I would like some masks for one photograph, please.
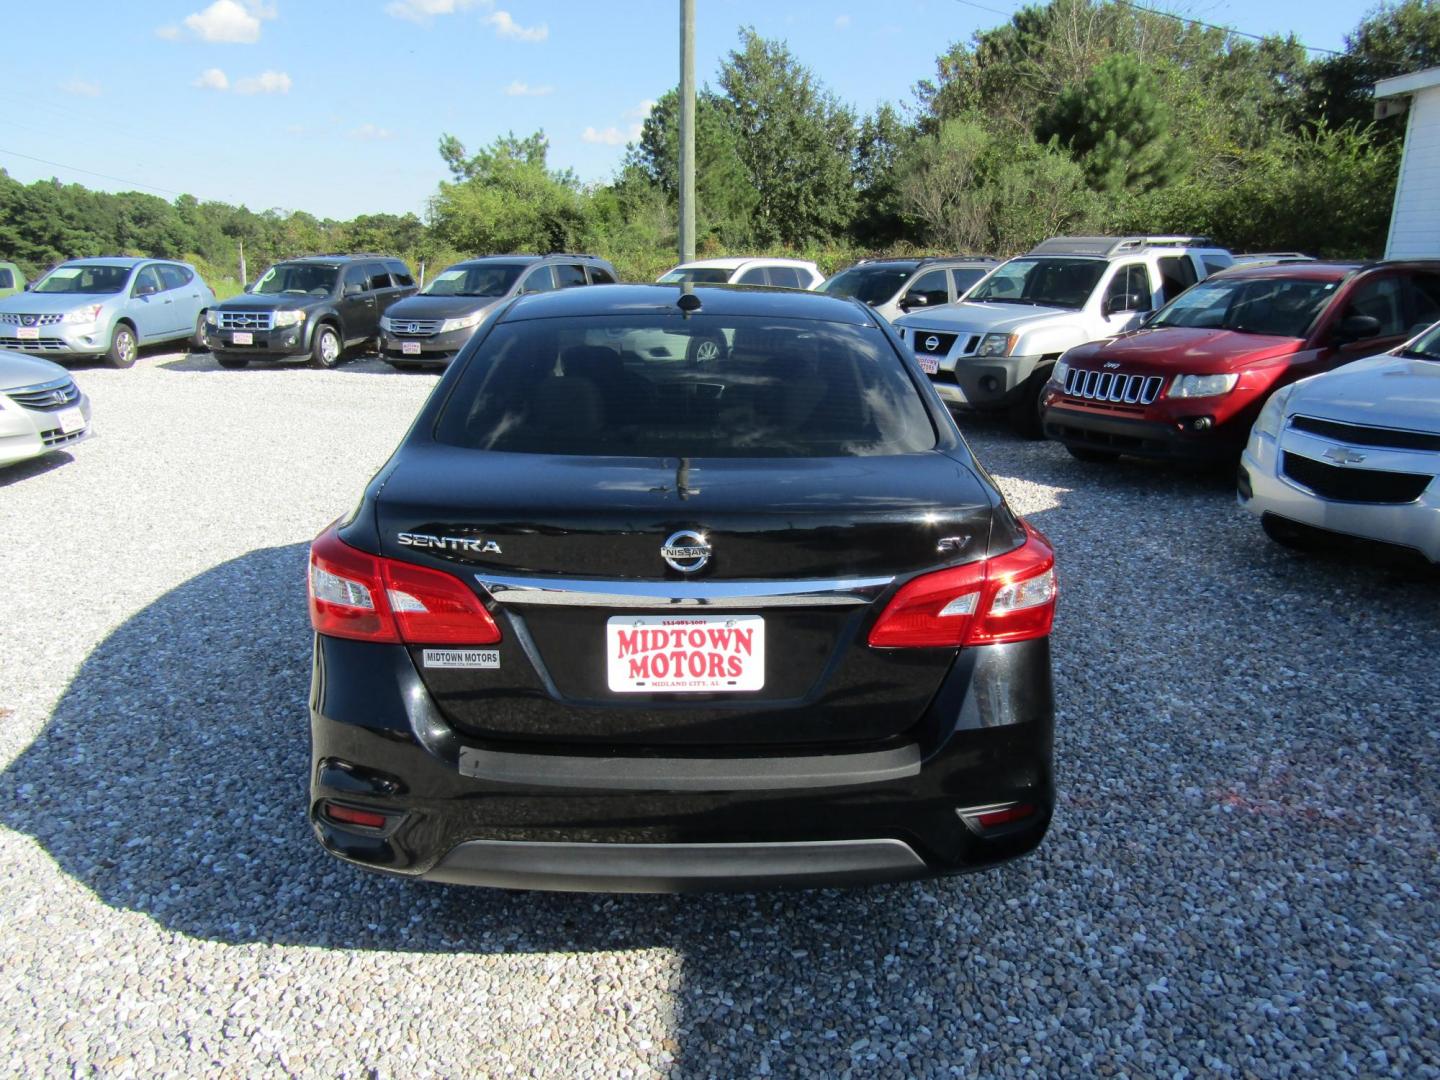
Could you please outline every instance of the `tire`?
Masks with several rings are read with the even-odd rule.
[[[717,336],[699,336],[690,338],[686,351],[686,361],[693,366],[704,366],[725,359],[726,349],[724,338]]]
[[[1281,546],[1296,551],[1312,551],[1318,546],[1311,534],[1285,520],[1266,514],[1261,520],[1263,530],[1270,539]]]
[[[105,355],[110,366],[120,369],[130,368],[134,365],[138,356],[138,343],[134,331],[128,324],[118,323],[113,331],[110,345]]]
[[[215,354],[215,358],[220,367],[227,369],[241,369],[247,367],[249,362],[248,358],[219,354]]]
[[[189,352],[194,353],[203,353],[209,351],[204,335],[206,312],[202,310],[197,318],[196,328],[189,341]]]
[[[328,323],[322,323],[316,327],[312,341],[311,358],[312,365],[319,368],[334,368],[341,363],[344,352],[343,343],[336,328]]]
[[[1007,417],[1010,428],[1026,439],[1039,440],[1044,438],[1041,411],[1041,395],[1050,375],[1051,366],[1047,365],[1042,369],[1034,371],[1022,385],[1018,400],[1010,407]]]
[[[1117,452],[1083,447],[1066,444],[1066,449],[1070,455],[1078,461],[1095,464],[1115,462],[1121,455]]]

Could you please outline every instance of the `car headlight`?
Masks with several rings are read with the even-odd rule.
[[[440,334],[477,326],[481,321],[485,312],[477,312],[466,316],[443,320],[439,329]]]
[[[1238,373],[1208,375],[1176,375],[1168,392],[1171,398],[1198,398],[1220,396],[1233,390],[1238,380]]]
[[[1266,402],[1251,431],[1256,434],[1264,434],[1277,439],[1283,426],[1286,404],[1295,389],[1295,383],[1280,389],[1273,393]]]
[[[68,324],[90,324],[95,322],[103,305],[95,304],[67,312],[63,315],[62,322]]]
[[[1052,369],[1051,377],[1051,381],[1063,386],[1067,383],[1068,379],[1069,369],[1068,364],[1062,359],[1056,361]]]
[[[1016,336],[998,333],[991,333],[983,336],[975,355],[979,357],[995,357],[1009,355],[1015,342]]]
[[[219,312],[213,309],[206,312],[205,319],[208,326],[219,326]]]
[[[297,325],[303,322],[307,314],[302,310],[285,310],[275,312],[272,326],[276,328],[283,328]]]

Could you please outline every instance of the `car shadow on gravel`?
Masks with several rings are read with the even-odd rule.
[[[1205,1053],[1249,1054],[1225,1008],[1210,1015],[1199,979],[1212,968],[1243,982],[1245,999],[1272,992],[1254,950],[1323,951],[1326,929],[1285,928],[1294,939],[1278,947],[1233,914],[1237,881],[1270,881],[1263,827],[1283,823],[1287,848],[1352,834],[1257,787],[1235,805],[1239,830],[1222,814],[1211,784],[1234,784],[1206,772],[1165,779],[1205,750],[1238,774],[1267,742],[1253,736],[1220,753],[1211,730],[1159,723],[1153,741],[1137,750],[1125,728],[1070,717],[1085,733],[1061,738],[1062,806],[1050,838],[1028,859],[970,877],[872,888],[689,896],[600,896],[512,892],[433,885],[377,876],[340,863],[319,849],[307,824],[309,633],[302,597],[306,544],[257,550],[201,573],[140,610],[97,646],[59,699],[48,725],[0,776],[0,823],[33,838],[63,871],[115,910],[138,912],[181,935],[231,944],[270,944],[469,956],[653,951],[645,988],[603,966],[592,979],[599,1006],[623,1017],[642,991],[669,998],[670,1032],[658,1035],[678,1075],[760,1075],[802,1063],[818,1075],[887,1067],[899,1075],[959,1065],[970,1073],[1025,1072],[1090,1074],[1151,1066],[1129,1056],[1135,1044],[1159,1034],[1192,1071],[1204,1071]],[[1340,847],[1317,845],[1318,855],[1392,863],[1384,837],[1360,833]],[[1113,786],[1124,759],[1164,755],[1137,786]],[[1103,707],[1127,711],[1150,703],[1154,695],[1140,687]],[[1375,729],[1364,760],[1383,755],[1389,736]],[[1167,1015],[1169,986],[1198,986]],[[1358,872],[1351,891],[1369,898],[1375,886]],[[1211,1051],[1179,1050],[1181,1031]],[[1171,920],[1183,939],[1174,945],[1157,919]],[[1183,829],[1163,825],[1179,807]],[[1084,606],[1079,583],[1069,602]],[[1427,775],[1408,759],[1405,773]]]
[[[73,462],[76,458],[67,451],[56,451],[44,455],[0,467],[0,488],[51,472]]]
[[[248,371],[278,371],[287,370],[310,371],[318,370],[312,363],[303,359],[281,362],[259,362],[242,369],[222,369],[211,352],[182,354],[156,365],[168,371],[239,374]],[[380,358],[377,353],[350,356],[330,371],[354,374],[393,374],[397,375],[434,374],[439,372],[415,369],[396,369]]]

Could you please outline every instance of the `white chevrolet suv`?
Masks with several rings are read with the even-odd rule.
[[[748,258],[733,257],[698,260],[680,264],[658,278],[659,283],[687,283],[752,285],[813,290],[825,280],[814,262],[776,257]]]
[[[1059,237],[1046,240],[1026,254],[1001,264],[967,294],[963,301],[902,316],[894,322],[900,336],[909,343],[943,399],[980,410],[1008,412],[1013,426],[1026,435],[1040,437],[1039,398],[1055,362],[1066,349],[1136,328],[1145,316],[1200,280],[1233,264],[1232,255],[1202,237],[1137,236],[1129,237]]]

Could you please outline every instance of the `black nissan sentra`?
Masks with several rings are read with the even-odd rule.
[[[667,285],[579,289],[514,299],[461,352],[355,510],[313,541],[309,582],[314,637],[312,822],[326,849],[361,866],[444,882],[595,891],[661,891],[903,879],[975,869],[1030,852],[1044,836],[1053,809],[1050,640],[1057,587],[1049,542],[1007,507],[903,343],[864,305],[806,292]]]

